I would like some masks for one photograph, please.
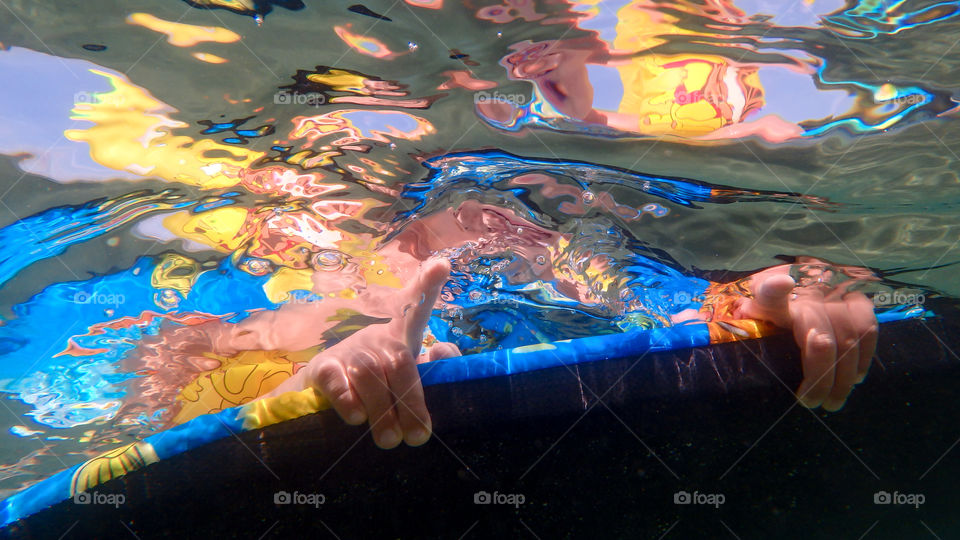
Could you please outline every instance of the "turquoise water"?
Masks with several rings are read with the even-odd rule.
[[[180,2],[62,3],[8,1],[0,13],[0,155],[0,296],[5,324],[0,330],[0,380],[7,395],[0,489],[10,493],[108,448],[164,429],[175,412],[169,405],[195,374],[209,368],[200,350],[179,351],[176,331],[209,321],[237,322],[252,312],[303,301],[305,271],[353,276],[343,291],[387,279],[377,250],[417,220],[475,202],[509,210],[508,225],[471,246],[450,242],[435,249],[458,263],[432,330],[469,351],[515,344],[517,326],[529,330],[527,339],[549,340],[665,324],[693,285],[684,276],[707,271],[748,272],[783,262],[779,257],[813,256],[884,273],[900,294],[957,295],[958,190],[956,113],[958,6],[949,2],[706,2],[462,3],[410,1],[365,3],[365,10],[342,3],[228,3],[231,10]],[[569,238],[553,250],[533,250],[542,234]]]

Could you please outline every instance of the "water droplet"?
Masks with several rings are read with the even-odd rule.
[[[590,191],[584,191],[581,196],[582,201],[586,204],[591,204],[594,202],[596,197],[594,193]]]
[[[540,265],[542,265],[546,264],[546,258],[542,255],[536,257],[536,263]]]
[[[497,31],[499,32],[497,32],[497,36],[498,38],[502,37],[502,32]]]
[[[264,20],[262,15],[258,14],[254,16],[254,20],[256,24],[258,27],[262,27],[263,22]]]
[[[524,230],[522,227],[518,227],[516,231],[516,234],[520,235],[523,234]]]
[[[115,310],[113,309],[105,309],[104,311],[104,315],[107,317],[113,317],[115,313]]]

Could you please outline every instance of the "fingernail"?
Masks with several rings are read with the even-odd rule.
[[[394,429],[390,429],[385,431],[380,437],[380,446],[387,448],[392,448],[398,445],[402,439],[402,435],[398,431]]]
[[[828,400],[824,401],[822,405],[823,409],[829,412],[836,412],[843,408],[845,404],[845,400],[843,401],[832,401]]]
[[[430,436],[429,432],[422,428],[414,428],[408,435],[407,441],[408,445],[413,446],[419,446],[427,442]]]
[[[365,415],[361,411],[355,410],[348,414],[347,423],[354,425],[358,425],[365,421]]]

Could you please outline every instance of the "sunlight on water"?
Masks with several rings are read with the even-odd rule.
[[[5,317],[0,328],[0,386],[13,405],[8,438],[40,438],[42,450],[16,443],[4,449],[0,488],[11,491],[31,483],[82,457],[182,421],[198,388],[239,365],[288,373],[315,347],[390,316],[375,305],[349,303],[369,291],[403,286],[416,262],[438,254],[452,260],[453,273],[430,322],[430,339],[456,342],[464,352],[673,324],[670,316],[696,303],[707,270],[740,272],[777,264],[776,256],[813,256],[875,269],[921,290],[960,293],[950,266],[955,263],[957,170],[952,149],[960,70],[926,34],[955,35],[960,7],[956,2],[708,1],[587,0],[576,2],[410,0],[338,7],[321,3],[204,0],[72,8],[61,3],[10,1],[0,45],[0,152],[4,157],[0,270]],[[345,306],[312,330],[320,337],[298,353],[214,354],[216,335],[251,317],[305,313],[319,305]]]

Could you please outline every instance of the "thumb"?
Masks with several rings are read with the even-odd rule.
[[[443,286],[447,282],[451,269],[448,260],[437,258],[432,258],[421,264],[420,272],[413,282],[401,291],[408,303],[402,316],[394,319],[391,323],[404,343],[409,347],[414,358],[419,354],[424,331]]]
[[[789,302],[793,289],[796,285],[795,281],[787,274],[775,274],[764,276],[757,276],[751,286],[754,297],[742,304],[741,312],[745,317],[767,320],[781,326],[789,326],[790,319],[789,308]]]

